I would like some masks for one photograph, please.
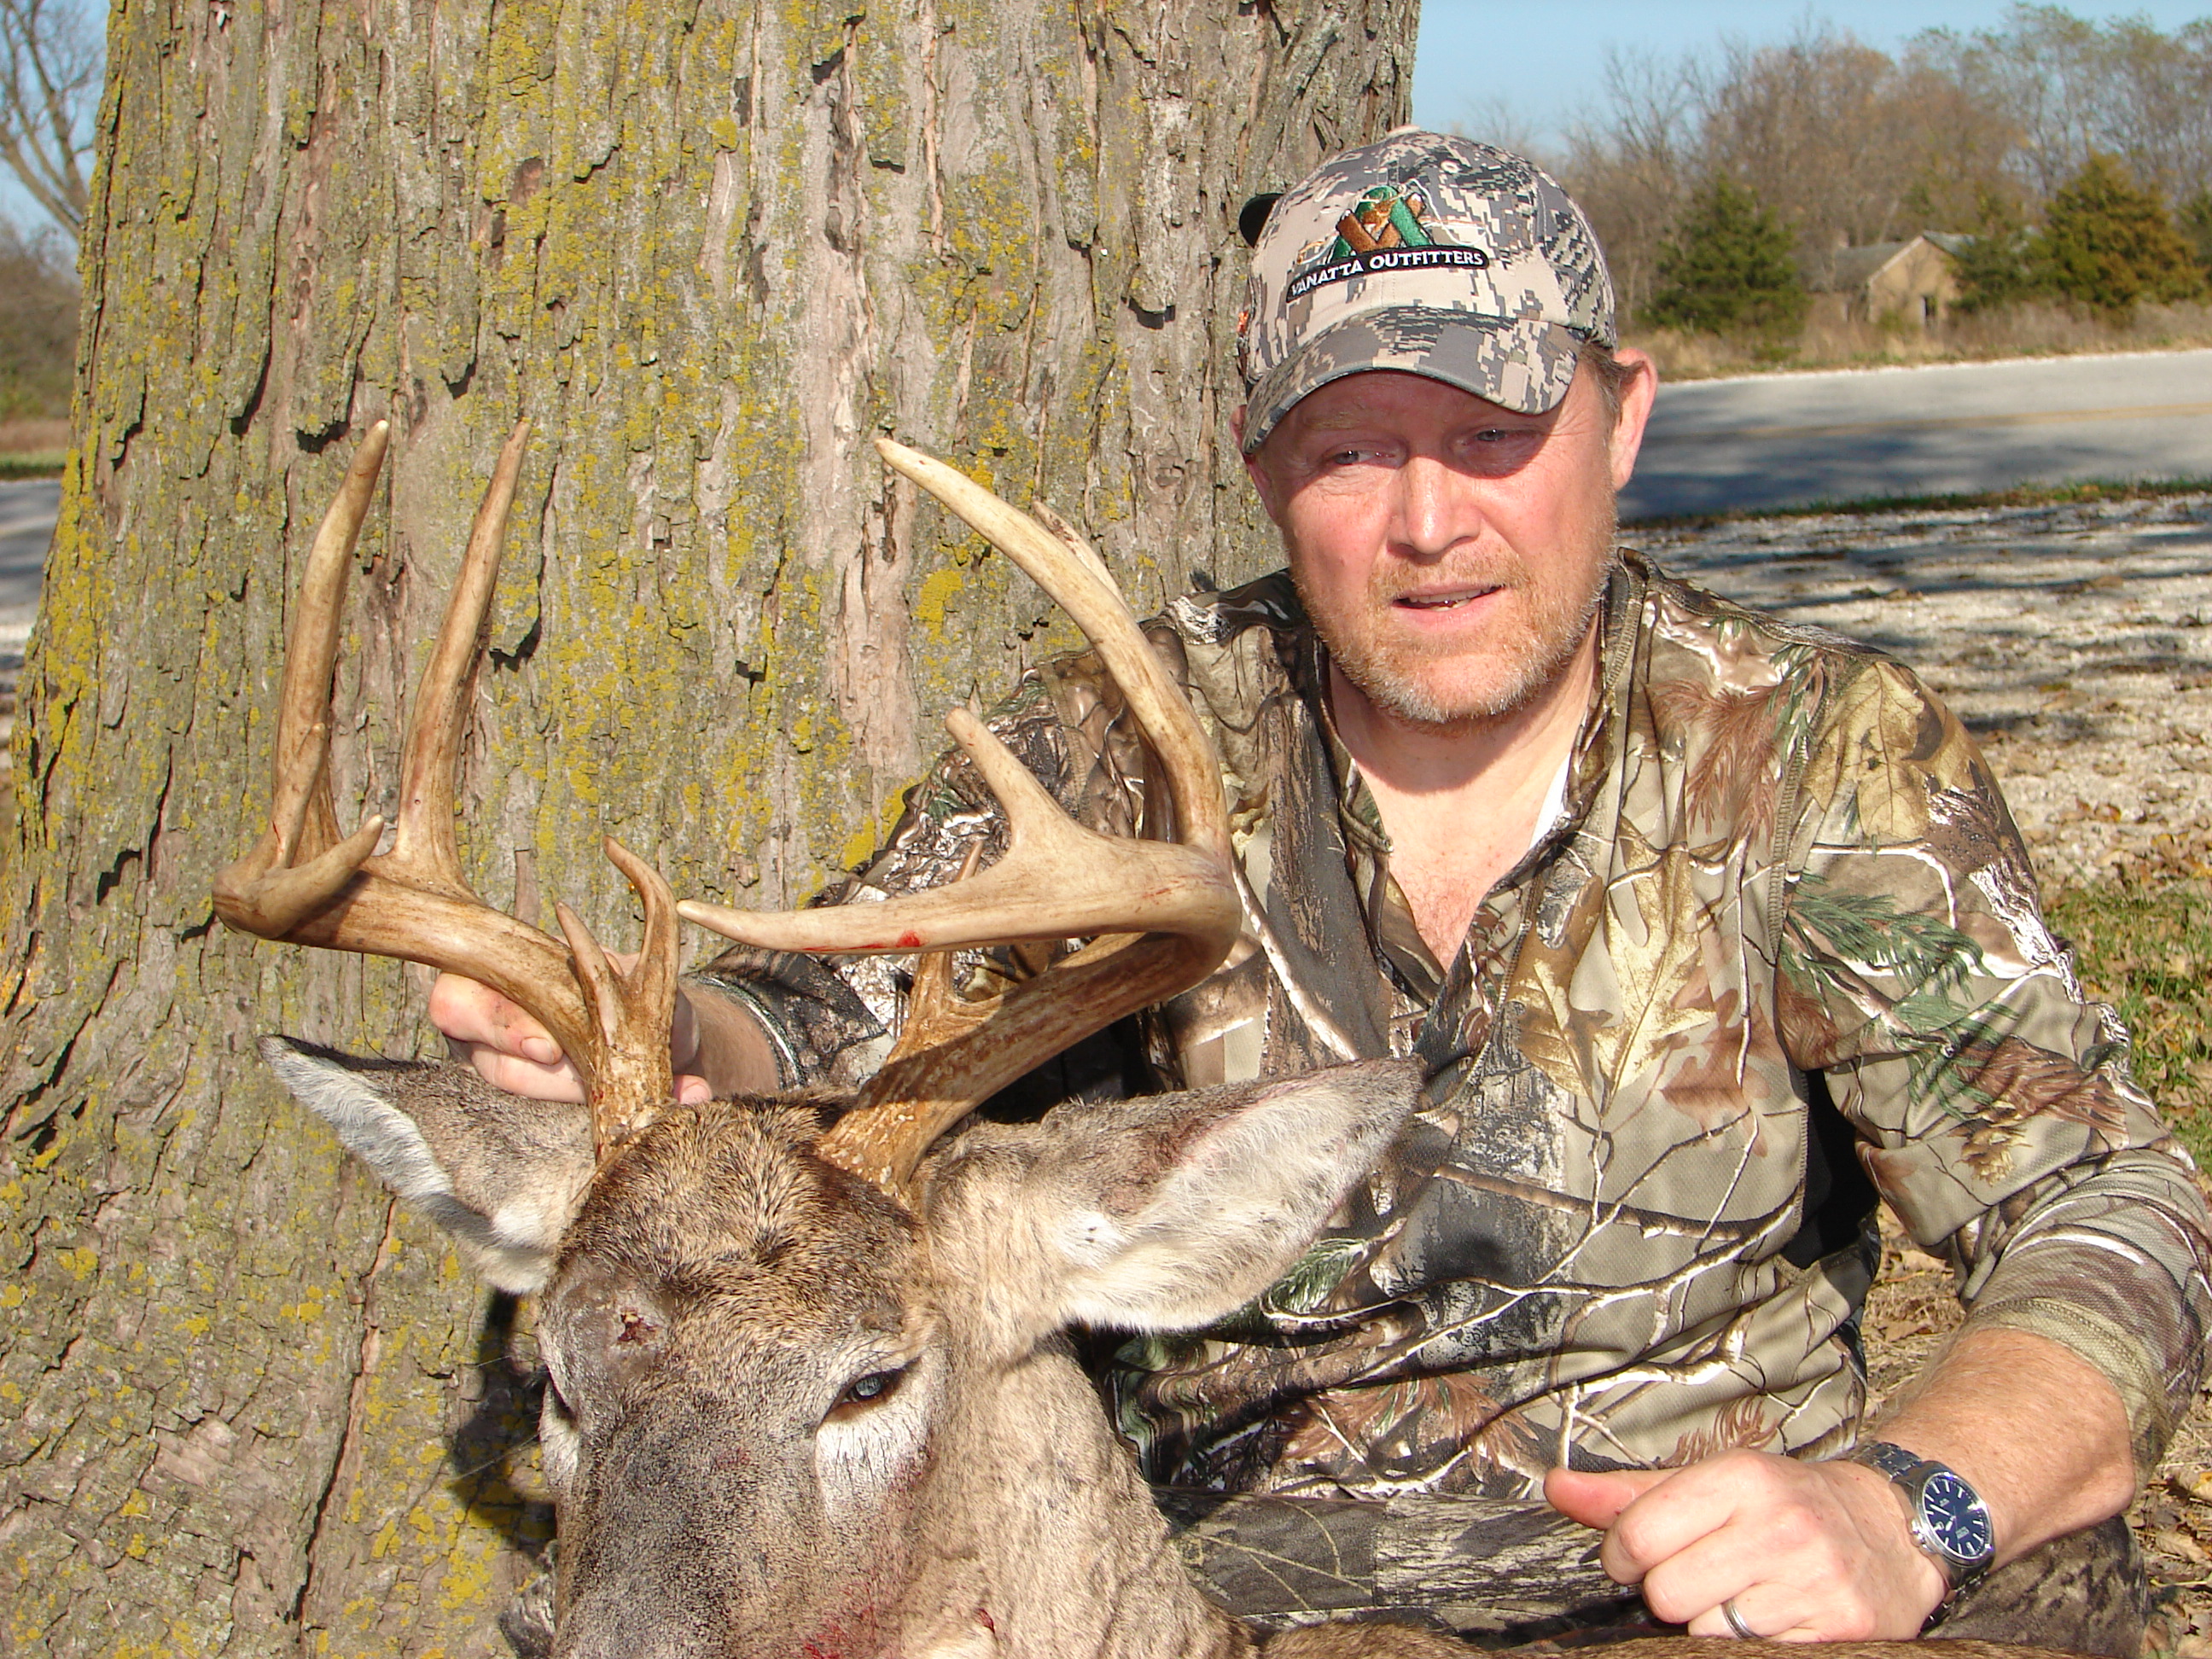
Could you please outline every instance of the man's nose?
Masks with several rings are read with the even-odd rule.
[[[1471,480],[1461,472],[1429,456],[1414,455],[1399,471],[1399,538],[1406,553],[1417,557],[1437,557],[1479,532],[1481,522],[1479,501]]]

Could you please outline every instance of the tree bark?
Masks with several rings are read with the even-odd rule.
[[[613,944],[629,938],[629,902],[595,849],[604,830],[654,856],[681,892],[750,905],[794,902],[869,843],[937,743],[933,714],[1071,639],[1006,564],[884,478],[867,440],[891,432],[1089,527],[1141,608],[1268,563],[1227,434],[1243,198],[1404,117],[1414,1],[904,0],[882,9],[738,3],[120,0],[89,215],[76,441],[14,744],[22,811],[1,880],[0,1060],[0,1647],[17,1654],[485,1654],[548,1521],[518,1490],[532,1429],[526,1379],[504,1355],[514,1309],[466,1280],[438,1234],[390,1202],[261,1073],[250,1039],[270,1029],[386,1054],[420,1048],[422,981],[410,970],[249,943],[211,924],[210,880],[263,821],[273,686],[298,567],[354,443],[374,418],[393,421],[394,457],[360,551],[335,706],[340,817],[390,807],[398,724],[498,443],[520,415],[534,422],[462,785],[466,860],[488,899],[565,896]]]

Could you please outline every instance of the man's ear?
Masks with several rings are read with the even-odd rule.
[[[1267,1290],[1299,1260],[1346,1194],[1397,1135],[1421,1094],[1422,1072],[1417,1061],[1359,1062],[1267,1084],[1248,1084],[1098,1108],[1057,1109],[1042,1124],[1045,1139],[1017,1200],[1042,1248],[1051,1325],[1077,1322],[1129,1330],[1174,1331],[1200,1327],[1231,1314]]]
[[[584,1106],[528,1100],[494,1089],[467,1066],[364,1060],[277,1036],[259,1042],[259,1051],[295,1098],[321,1117],[389,1190],[444,1228],[474,1266],[497,1288],[522,1295],[541,1288],[551,1272],[560,1240],[596,1170],[589,1110]]]
[[[1620,411],[1613,424],[1609,447],[1613,487],[1616,493],[1629,483],[1654,405],[1659,381],[1657,365],[1647,352],[1625,347],[1615,353],[1616,362],[1636,366],[1638,371],[1620,388]]]

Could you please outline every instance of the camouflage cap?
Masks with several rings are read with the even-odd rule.
[[[1584,215],[1557,182],[1526,160],[1481,143],[1403,128],[1377,142],[1335,155],[1275,203],[1256,239],[1245,312],[1239,323],[1238,365],[1249,389],[1243,447],[1251,452],[1297,402],[1329,381],[1371,368],[1399,369],[1432,377],[1522,413],[1541,413],[1564,398],[1575,371],[1578,341],[1617,344],[1613,289],[1601,252]]]

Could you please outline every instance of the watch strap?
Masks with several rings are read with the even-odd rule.
[[[1902,1482],[1912,1475],[1923,1460],[1893,1443],[1880,1441],[1861,1443],[1850,1455],[1851,1459],[1873,1468],[1893,1481]]]
[[[1988,1556],[1978,1561],[1965,1560],[1946,1547],[1930,1528],[1922,1510],[1923,1493],[1929,1480],[1938,1474],[1948,1475],[1968,1492],[1986,1514],[1986,1507],[1969,1483],[1940,1461],[1922,1458],[1889,1442],[1864,1441],[1849,1455],[1851,1461],[1863,1463],[1885,1475],[1901,1489],[1907,1504],[1910,1529],[1918,1547],[1936,1562],[1949,1586],[1946,1603],[1988,1572],[1991,1561]]]

